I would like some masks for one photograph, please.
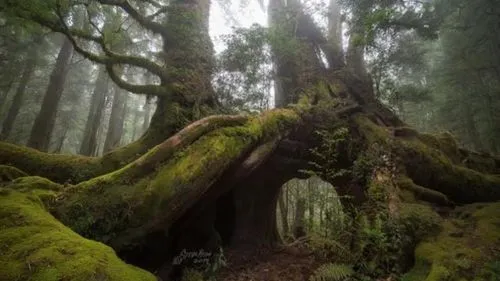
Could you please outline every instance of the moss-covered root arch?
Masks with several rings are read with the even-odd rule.
[[[152,278],[150,274],[126,265],[106,246],[85,239],[77,235],[106,243],[133,260],[133,252],[126,252],[139,246],[148,249],[147,240],[156,234],[159,239],[177,239],[180,231],[191,228],[200,233],[205,232],[207,241],[214,236],[213,227],[221,224],[217,219],[217,205],[234,208],[235,217],[224,218],[233,221],[232,229],[219,229],[224,239],[236,246],[272,244],[277,241],[274,211],[279,187],[309,160],[304,152],[314,145],[306,135],[316,128],[329,129],[324,122],[337,123],[348,126],[350,142],[355,142],[357,148],[338,168],[362,171],[366,181],[362,183],[354,177],[343,181],[357,188],[367,200],[357,202],[361,204],[373,198],[382,198],[387,209],[397,213],[403,201],[418,204],[425,200],[441,204],[499,200],[499,177],[478,172],[471,168],[488,163],[492,173],[498,171],[498,162],[491,157],[479,156],[458,149],[451,151],[445,150],[439,145],[448,139],[411,133],[400,134],[401,128],[382,127],[371,114],[360,112],[339,118],[337,105],[331,108],[323,106],[320,111],[302,108],[273,110],[254,117],[228,116],[214,116],[196,122],[119,170],[73,185],[60,185],[39,177],[23,177],[22,172],[12,169],[6,171],[16,171],[18,178],[3,187],[0,193],[1,212],[0,243],[9,246],[3,249],[2,262],[11,265],[12,271],[2,271],[0,277],[7,280],[35,280],[82,279],[123,280],[119,274],[126,272],[138,280]],[[382,164],[359,168],[362,159],[382,159],[384,154],[390,155],[392,165],[390,169]],[[279,151],[289,142],[300,144],[289,152],[280,155]],[[213,210],[200,218],[192,215],[204,210]],[[421,165],[429,169],[423,178],[418,169]],[[25,237],[40,237],[41,244],[30,240]],[[62,259],[68,267],[56,266]],[[87,266],[80,265],[92,257]],[[27,156],[32,161],[38,154]],[[271,168],[284,168],[275,173]],[[398,185],[396,179],[406,183]],[[296,157],[279,158],[284,155]],[[288,137],[292,141],[281,141]],[[76,245],[74,249],[68,243]]]

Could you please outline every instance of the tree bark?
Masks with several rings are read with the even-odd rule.
[[[85,127],[82,143],[80,147],[80,154],[88,156],[96,155],[97,143],[97,133],[102,121],[108,88],[108,79],[107,74],[104,67],[100,67],[91,100],[90,107]]]
[[[326,53],[330,68],[336,70],[341,69],[345,66],[344,57],[343,44],[342,23],[341,8],[338,0],[330,0],[329,14],[328,19],[328,48]]]
[[[20,109],[21,109],[25,92],[28,84],[35,69],[36,65],[37,55],[37,51],[35,47],[28,56],[25,62],[25,66],[20,78],[19,83],[11,105],[2,126],[2,130],[0,134],[0,140],[4,140],[8,138]]]
[[[52,133],[54,129],[58,106],[64,89],[64,86],[74,49],[72,44],[68,39],[64,38],[64,40],[51,75],[49,85],[45,94],[40,111],[38,114],[31,131],[30,137],[28,141],[28,146],[44,152],[48,150]]]
[[[170,77],[168,85],[172,90],[171,96],[158,96],[157,108],[152,118],[149,128],[142,138],[142,142],[150,146],[154,146],[181,129],[189,123],[210,113],[215,104],[213,89],[211,83],[211,77],[214,69],[213,46],[208,30],[209,24],[210,0],[200,0],[190,1],[176,0],[169,2],[168,11],[169,16],[166,21],[165,28],[170,31],[171,36],[164,44],[164,51]]]

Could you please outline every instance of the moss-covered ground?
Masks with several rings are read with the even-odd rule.
[[[1,188],[0,193],[0,280],[9,281],[23,281],[28,280],[51,281],[67,280],[84,281],[94,280],[135,281],[152,281],[156,279],[153,275],[143,270],[127,264],[120,260],[111,248],[101,243],[83,238],[55,219],[45,208],[41,200],[35,191],[28,191],[22,192],[6,188]]]

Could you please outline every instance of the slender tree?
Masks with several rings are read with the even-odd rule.
[[[106,153],[119,146],[123,133],[124,120],[124,116],[126,108],[128,94],[120,89],[115,89],[109,122],[108,129],[105,140],[104,145],[103,152]]]
[[[0,140],[7,139],[12,129],[15,120],[21,108],[26,90],[29,82],[31,78],[36,66],[37,56],[37,51],[35,46],[31,52],[27,54],[27,56],[22,74],[10,107],[6,117],[3,122],[2,129],[0,136]]]
[[[80,154],[84,155],[91,156],[96,154],[97,144],[97,133],[102,121],[102,117],[104,112],[104,108],[108,91],[108,77],[106,71],[104,67],[100,67],[98,73],[97,78],[91,100],[90,107],[85,127],[84,135],[80,149]]]
[[[64,86],[74,49],[72,43],[69,39],[65,38],[64,39],[53,70],[50,77],[50,81],[47,90],[43,99],[41,108],[34,122],[28,142],[28,146],[32,147],[41,151],[48,151],[52,133],[54,129],[58,106],[64,89]]]

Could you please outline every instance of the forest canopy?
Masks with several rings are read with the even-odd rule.
[[[258,0],[1,0],[0,9],[0,280],[398,280],[412,281],[493,280],[500,278],[500,26],[500,4],[493,0]]]

